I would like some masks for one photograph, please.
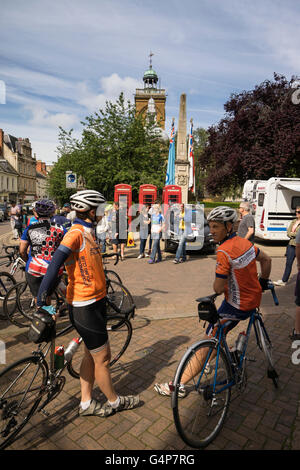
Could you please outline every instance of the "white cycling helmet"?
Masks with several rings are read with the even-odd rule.
[[[237,214],[236,210],[230,207],[226,206],[219,206],[215,208],[208,214],[207,219],[208,223],[210,221],[224,222],[229,222],[234,223],[237,219]]]
[[[97,207],[101,204],[105,203],[107,201],[104,197],[100,192],[93,190],[83,190],[76,193],[70,197],[71,209],[80,212],[85,212]]]

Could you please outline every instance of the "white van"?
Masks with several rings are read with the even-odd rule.
[[[287,229],[291,221],[296,218],[295,211],[296,207],[300,205],[300,178],[271,178],[268,180],[256,180],[256,184],[253,185],[252,196],[249,201],[252,205],[252,212],[255,218],[255,237],[268,240],[290,240],[287,236]]]

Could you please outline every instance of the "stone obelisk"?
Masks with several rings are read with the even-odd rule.
[[[186,107],[186,94],[181,94],[180,99],[179,118],[178,125],[177,144],[175,166],[175,184],[181,187],[182,191],[182,201],[184,204],[188,203],[188,196],[189,166],[187,146],[187,130]]]

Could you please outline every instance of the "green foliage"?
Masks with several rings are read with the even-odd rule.
[[[126,183],[132,185],[133,199],[137,199],[140,184],[149,183],[154,184],[160,189],[164,186],[164,182],[168,152],[168,142],[164,141],[155,133],[154,124],[144,122],[141,117],[136,117],[135,108],[130,102],[126,103],[122,93],[116,103],[106,102],[105,110],[100,110],[92,115],[86,117],[83,126],[81,141],[72,138],[72,130],[68,132],[60,128],[58,153],[59,157],[51,173],[50,187],[52,196],[61,202],[67,199],[73,190],[65,190],[65,171],[70,170],[77,173],[77,178],[80,174],[85,180],[87,188],[94,189],[101,191],[107,199],[113,199],[114,189],[115,184]]]
[[[252,90],[232,95],[224,106],[226,113],[225,117],[216,125],[208,129],[208,144],[200,159],[207,170],[206,187],[211,195],[223,195],[229,190],[238,190],[247,179],[268,179],[275,176],[291,177],[299,175],[300,169],[300,105],[293,103],[292,98],[294,77],[289,81],[283,76],[274,74],[274,81],[266,80]]]

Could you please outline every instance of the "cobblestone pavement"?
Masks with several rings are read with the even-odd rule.
[[[153,390],[154,382],[172,379],[179,361],[187,347],[204,334],[203,323],[199,323],[196,312],[196,298],[210,293],[214,275],[215,257],[191,255],[187,263],[175,265],[171,254],[164,254],[163,262],[149,266],[146,259],[137,260],[138,248],[127,249],[126,260],[115,267],[124,282],[133,294],[137,307],[136,317],[133,321],[133,337],[128,349],[117,365],[112,368],[113,383],[120,394],[139,393],[142,401],[140,408],[116,414],[106,419],[95,417],[79,417],[77,411],[80,398],[79,381],[66,374],[66,384],[60,395],[46,407],[50,417],[38,413],[24,429],[10,449],[46,449],[149,450],[190,450],[182,441],[176,432],[169,398],[160,397]],[[291,361],[292,349],[288,336],[292,329],[294,320],[294,289],[296,266],[288,285],[277,289],[280,305],[275,308],[270,292],[264,294],[262,308],[266,326],[274,344],[276,367],[280,376],[279,387],[276,391],[267,376],[263,355],[257,348],[254,336],[250,340],[248,353],[258,361],[248,365],[248,386],[242,395],[234,395],[226,422],[220,434],[207,449],[242,450],[300,449],[300,428],[298,411],[300,390],[300,365],[293,365]],[[34,347],[27,341],[27,331],[0,321],[0,339],[5,342],[7,354],[6,360],[8,364],[32,351]],[[265,247],[273,256],[272,279],[281,278],[284,266],[284,247]],[[240,323],[236,329],[227,336],[231,345],[237,332],[246,327]],[[94,396],[104,400],[100,391],[96,387]],[[111,260],[108,265],[113,268]]]

